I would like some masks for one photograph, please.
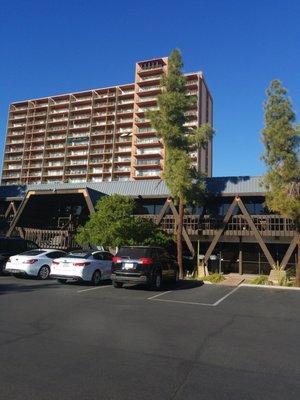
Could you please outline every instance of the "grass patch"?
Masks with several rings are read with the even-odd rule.
[[[198,279],[204,281],[208,281],[212,283],[217,283],[221,282],[225,280],[225,277],[223,275],[216,273],[206,276],[199,277]]]
[[[258,285],[269,285],[270,283],[268,281],[268,276],[266,275],[262,275],[258,276],[251,280],[250,281],[249,283],[251,284]]]

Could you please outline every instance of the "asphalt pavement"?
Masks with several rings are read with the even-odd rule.
[[[75,284],[60,285],[53,281],[42,282],[31,279],[20,279],[0,276],[0,399],[11,400],[101,400],[211,399],[246,400],[287,400],[300,398],[300,291],[266,289],[243,287],[233,288],[214,285],[202,285],[186,282],[164,288],[161,292],[151,292],[141,287],[115,289],[108,282],[96,288],[90,286]]]

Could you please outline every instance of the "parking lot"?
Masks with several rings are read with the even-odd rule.
[[[16,279],[12,277],[0,277],[0,380],[1,398],[18,400],[67,399],[228,399],[299,399],[300,395],[300,295],[299,291],[241,287],[234,288],[230,287],[183,282],[176,286],[165,287],[161,292],[151,292],[141,287],[115,289],[108,282],[97,287],[75,284],[60,285],[53,281],[39,281],[31,279]]]

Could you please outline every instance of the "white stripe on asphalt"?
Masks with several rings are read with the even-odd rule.
[[[165,302],[174,303],[186,304],[195,305],[207,306],[214,307],[214,304],[203,303],[195,302],[182,301],[176,300],[171,300],[156,298],[158,299],[152,299],[155,301]]]
[[[108,285],[104,286],[99,286],[87,289],[85,289],[77,291],[77,293],[80,293],[93,290],[101,289],[105,288],[112,287],[111,285]]]
[[[177,303],[183,304],[198,305],[204,306],[215,307],[217,306],[223,301],[230,296],[241,287],[239,286],[236,287],[224,296],[218,300],[214,303],[208,303],[192,302],[188,301],[172,300],[157,298],[168,293],[170,293],[173,291],[164,292],[152,297],[148,298],[148,300],[152,300],[164,302]]]
[[[217,306],[228,297],[231,295],[241,287],[238,286],[236,287],[224,296],[218,300],[213,304],[213,306]]]
[[[164,292],[163,292],[149,298],[147,299],[150,300],[151,300],[159,297],[164,295],[168,293],[170,293],[173,291],[166,291]]]

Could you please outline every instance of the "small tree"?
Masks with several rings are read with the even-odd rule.
[[[84,226],[79,228],[76,236],[76,240],[79,244],[84,245],[90,244],[101,245],[105,247],[117,247],[125,245],[152,245],[167,246],[170,240],[160,229],[156,224],[149,220],[134,216],[136,208],[134,200],[128,197],[119,195],[104,196],[96,205],[95,211],[91,216]]]
[[[269,209],[285,216],[296,220],[299,233],[300,207],[299,187],[300,179],[300,166],[299,155],[300,133],[300,127],[295,125],[295,116],[290,99],[287,96],[287,89],[284,88],[279,80],[273,80],[266,92],[267,98],[264,104],[265,116],[264,114],[265,126],[262,132],[262,138],[265,148],[263,159],[268,170],[264,176],[264,183],[268,191],[266,195],[266,204]],[[296,275],[297,285],[300,286],[300,260],[298,260],[297,272]]]
[[[187,113],[193,103],[196,99],[187,95],[185,85],[186,79],[182,72],[183,64],[181,54],[179,50],[173,50],[168,60],[168,70],[161,80],[162,92],[158,97],[159,111],[149,111],[147,114],[153,127],[157,131],[157,136],[163,139],[165,150],[165,166],[163,177],[170,191],[171,195],[178,205],[179,211],[179,219],[177,229],[177,252],[180,275],[181,279],[183,276],[182,253],[182,236],[185,206],[194,196],[197,192],[199,203],[205,192],[205,187],[203,176],[196,169],[192,167],[191,160],[189,153],[192,148],[205,148],[213,136],[213,129],[209,124],[205,124],[196,129],[189,128],[186,124],[189,120]]]

